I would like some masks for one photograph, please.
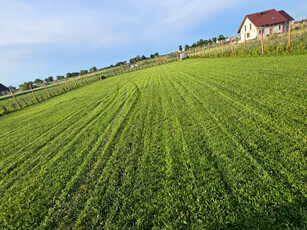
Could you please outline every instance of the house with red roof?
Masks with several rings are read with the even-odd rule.
[[[252,14],[246,15],[238,31],[242,40],[240,41],[256,39],[261,37],[261,28],[263,31],[263,36],[269,36],[277,33],[281,33],[288,32],[289,28],[289,23],[294,20],[290,15],[283,10],[277,11],[275,9],[269,10]]]

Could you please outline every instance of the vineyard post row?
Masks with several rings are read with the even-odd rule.
[[[47,98],[51,98],[50,97],[59,95],[76,88],[81,86],[85,85],[85,82],[84,82],[82,77],[78,78],[80,79],[73,78],[74,83],[75,87],[73,89],[70,84],[70,83],[72,80],[65,78],[66,86],[65,89],[61,88],[61,85],[64,85],[65,83],[59,84],[58,80],[57,82],[56,80],[57,92],[53,95],[51,95],[51,94],[48,87],[45,83],[43,84],[46,92]],[[87,77],[86,79],[86,83],[88,84],[92,82],[96,81],[100,79],[99,76],[93,76],[91,77]],[[18,109],[21,109],[22,107],[18,101],[14,93],[10,88],[10,92],[13,98]],[[35,90],[31,87],[33,86],[29,85],[30,90],[33,97],[36,102],[39,102],[43,100],[39,100],[35,93]],[[81,80],[81,84],[80,82],[78,85],[77,80]],[[88,78],[91,78],[89,82]]]
[[[273,38],[271,36],[266,38],[263,37],[263,28],[261,28],[261,34],[260,39],[251,40],[252,41],[246,41],[246,37],[244,37],[244,40],[241,44],[231,38],[230,37],[229,41],[222,40],[218,43],[209,43],[206,45],[193,47],[187,50],[186,54],[188,58],[196,58],[211,57],[211,55],[214,57],[219,57],[232,56],[230,57],[239,56],[246,56],[249,47],[254,47],[256,43],[260,41],[261,55],[265,55],[265,48],[264,50],[265,45],[270,46],[272,42],[272,40],[275,39],[274,43],[277,45],[285,44],[287,54],[290,54],[293,43],[291,43],[293,36],[297,38],[298,37],[303,36],[304,32],[305,32],[305,28],[304,24],[292,28],[291,24],[290,24],[288,33],[277,34],[273,35]],[[224,52],[229,48],[230,52],[228,53]],[[245,51],[239,53],[235,51]],[[212,53],[211,49],[214,49],[214,52]],[[304,47],[303,43],[301,46]]]
[[[157,57],[138,62],[138,66],[135,68],[130,68],[129,64],[123,65],[116,67],[109,68],[101,71],[97,71],[93,74],[81,76],[78,78],[75,77],[71,80],[70,78],[66,78],[59,83],[59,81],[56,81],[57,91],[54,95],[59,95],[64,93],[73,89],[92,82],[99,80],[101,75],[105,75],[108,77],[115,76],[121,74],[147,68],[175,61],[179,59],[178,53],[174,53],[166,55]],[[12,98],[14,99],[16,105],[16,109],[21,109],[22,107],[18,100],[18,95],[15,95],[13,91],[11,91]],[[43,99],[39,100],[35,93],[36,90],[29,85],[31,93],[33,97],[35,102],[43,101]],[[45,99],[52,97],[52,96],[47,85],[43,83],[46,92],[47,98]],[[71,84],[72,80],[74,84],[74,88],[73,88]],[[80,80],[81,81],[79,84],[76,82]],[[66,82],[66,85],[63,89],[62,85],[65,85]],[[88,80],[90,77],[90,81]],[[86,81],[85,83],[84,78]],[[40,90],[42,89],[37,89]]]
[[[186,51],[186,56],[189,58],[204,58],[213,56],[214,57],[225,57],[246,56],[249,46],[253,48],[258,39],[248,42],[244,38],[244,49],[241,43],[234,42],[232,38],[227,42],[221,40],[221,43],[208,44],[205,46],[198,46],[190,49]],[[94,81],[99,80],[101,75],[104,75],[108,77],[115,76],[126,73],[159,65],[179,60],[179,56],[178,52],[177,52],[149,59],[137,62],[137,67],[131,68],[129,64],[109,68],[92,73],[80,76],[77,80],[81,80],[82,85],[85,85],[83,78],[85,79],[87,84]],[[293,32],[295,30],[295,36],[302,36],[305,31],[304,28],[304,24],[298,27],[292,28],[290,23],[289,32],[287,33],[276,35],[275,46],[283,43],[287,43],[286,47],[286,51],[289,55],[291,51],[292,30]],[[62,94],[72,89],[69,78],[65,78],[65,80],[62,80],[60,84],[56,80],[56,85],[58,89],[58,93],[56,95]],[[261,28],[261,39],[260,37],[261,45],[261,55],[265,55],[264,46],[265,41],[270,45],[270,37],[265,39],[263,37],[263,31]],[[15,102],[16,109],[21,109],[22,107],[13,91],[9,90]],[[36,90],[31,87],[29,93],[31,92],[33,97],[36,102],[40,101],[37,97],[35,93]],[[52,97],[47,85],[45,83],[44,85],[46,92],[48,98]],[[73,78],[75,88],[80,87],[77,83],[76,78]],[[59,85],[64,85],[66,82],[66,87],[63,88]],[[230,48],[230,52],[224,52],[229,48]],[[214,50],[213,54],[210,53],[213,48]],[[93,79],[88,82],[88,78]],[[299,34],[296,30],[300,30]],[[240,51],[239,53],[236,51]]]

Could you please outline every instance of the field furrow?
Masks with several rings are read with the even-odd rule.
[[[306,55],[272,57],[215,59],[211,58],[180,61],[131,72],[93,83],[15,112],[11,112],[0,117],[0,229],[198,229],[305,229],[307,221],[307,189],[306,182],[307,174],[306,147],[307,129],[306,110],[307,100]]]

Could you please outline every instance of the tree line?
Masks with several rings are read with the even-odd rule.
[[[105,67],[100,69],[98,69],[94,66],[92,67],[88,70],[80,70],[80,72],[67,72],[65,76],[61,75],[59,75],[55,77],[51,76],[47,77],[44,79],[37,78],[33,81],[29,81],[25,82],[22,84],[20,84],[18,89],[22,91],[29,90],[31,85],[32,89],[33,88],[39,87],[44,84],[49,84],[56,80],[61,80],[65,78],[75,77],[86,74],[95,72],[99,70],[104,70],[110,68],[121,66],[127,64],[127,61],[120,61],[122,62],[117,62],[114,66],[112,63],[109,67]],[[150,54],[149,58],[144,55],[141,56],[139,55],[130,59],[129,62],[131,64],[148,59],[151,59],[159,56],[159,52],[155,52],[157,53],[151,54]],[[13,90],[18,90],[13,86],[12,86],[7,87]]]
[[[25,83],[19,85],[19,90],[23,91],[28,90],[30,89],[30,85],[33,88],[39,87],[40,86],[45,83],[45,84],[49,84],[56,80],[63,80],[65,77],[65,76],[61,75],[59,75],[54,78],[53,76],[46,77],[45,79],[36,78],[34,81],[23,82]],[[96,72],[97,70],[98,69],[94,66],[87,70],[80,70],[80,72],[71,72],[73,73],[68,72],[66,75],[66,77],[66,78],[75,77],[89,73]],[[12,90],[16,90],[16,87],[10,86],[8,87],[12,89]]]
[[[33,81],[29,81],[25,82],[22,84],[20,84],[18,89],[22,91],[29,90],[31,85],[32,89],[33,88],[39,87],[44,84],[49,84],[56,80],[61,80],[65,78],[75,77],[86,74],[95,72],[99,70],[104,70],[110,68],[121,66],[127,64],[127,61],[120,61],[122,62],[117,62],[114,66],[112,63],[109,67],[105,67],[100,69],[98,69],[94,66],[92,67],[88,70],[80,70],[80,72],[70,72],[66,73],[66,76],[60,75],[56,76],[55,78],[52,76],[47,77],[44,79],[37,78]],[[159,52],[155,52],[157,53],[152,54],[151,53],[149,57],[144,56],[146,55],[141,55],[143,56],[138,55],[135,57],[130,59],[129,62],[131,64],[148,59],[154,58],[159,56]],[[12,86],[7,87],[13,90],[18,90],[13,86]]]
[[[184,50],[189,50],[187,49],[193,48],[199,46],[207,45],[208,44],[217,43],[217,41],[221,41],[226,39],[227,38],[223,36],[225,35],[219,35],[219,37],[214,37],[210,39],[207,40],[201,39],[199,41],[195,42],[191,45],[186,44],[184,48]],[[179,45],[179,51],[182,51],[183,49],[182,45]]]
[[[141,55],[137,55],[136,57],[130,59],[129,62],[131,64],[141,61],[148,59],[151,59],[159,56],[159,53],[157,52],[153,54],[152,55],[151,53],[149,57],[144,56],[146,55],[139,56]]]

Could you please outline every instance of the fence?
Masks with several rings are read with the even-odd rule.
[[[204,46],[198,46],[185,51],[186,57],[191,58],[232,57],[267,55],[275,55],[295,53],[301,54],[306,52],[307,38],[306,24],[293,26],[287,33],[277,34],[261,39],[252,40],[240,43],[237,41],[231,40],[208,44]],[[110,77],[159,65],[168,63],[179,60],[179,56],[178,52],[173,53],[137,62],[137,66],[131,68],[129,64],[127,64],[98,71],[90,74],[84,75],[74,78],[67,78],[61,81],[57,81],[49,85],[44,85],[38,88],[32,89],[27,91],[16,93],[16,96],[12,91],[10,95],[0,97],[0,115],[19,109],[23,108],[36,103],[61,94],[79,87],[86,84],[99,80],[102,75]]]
[[[306,29],[307,25],[302,24],[300,25],[292,26],[288,32],[279,34],[274,34],[270,36],[244,42],[241,42],[233,40],[226,41],[222,41],[218,43],[214,43],[208,44],[204,46],[199,46],[188,49],[190,50],[185,51],[187,58],[198,58],[221,57],[227,57],[250,56],[266,55],[295,54],[302,54],[306,52],[307,38],[307,31]]]
[[[108,76],[115,76],[121,74],[130,72],[142,69],[149,68],[155,66],[172,62],[177,60],[179,58],[178,57],[177,53],[172,53],[166,55],[140,61],[136,63],[138,65],[135,67],[131,68],[129,64],[122,65],[117,67],[111,68],[108,69],[103,71],[102,74]]]
[[[66,78],[60,81],[56,81],[48,85],[44,84],[39,87],[25,91],[15,93],[11,91],[11,94],[4,96],[0,97],[0,116],[9,112],[27,107],[55,96],[57,96],[90,83],[100,80],[100,76],[110,77],[138,70],[172,62],[178,59],[177,53],[173,53],[145,60],[137,62],[137,66],[131,69],[129,64],[120,66],[109,68],[92,73],[76,77]]]
[[[50,98],[56,96],[60,95],[66,92],[98,80],[99,78],[98,74],[92,74],[94,75],[71,78],[67,78],[63,80],[54,82],[48,85],[44,84],[39,87],[35,88],[30,87],[30,90],[19,92],[15,94],[11,89],[10,91],[10,95],[2,96],[0,99],[0,115],[6,114],[6,113],[29,106],[42,101]]]

